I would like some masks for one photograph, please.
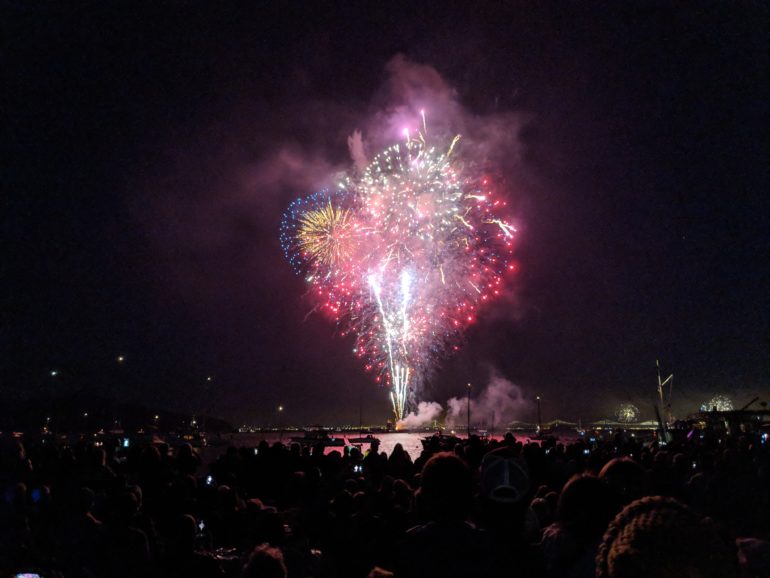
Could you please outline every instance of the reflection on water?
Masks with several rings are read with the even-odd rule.
[[[256,447],[263,439],[271,444],[275,442],[281,441],[285,444],[291,443],[291,436],[299,436],[303,434],[296,432],[284,433],[282,437],[278,432],[267,432],[265,433],[240,433],[229,435],[223,435],[220,441],[214,436],[210,437],[211,445],[200,450],[205,462],[210,462],[223,452],[228,445],[232,445],[236,447]],[[374,434],[381,442],[380,451],[390,455],[395,445],[400,443],[413,459],[417,458],[422,450],[421,440],[432,434],[428,433],[411,433],[397,432],[389,433]],[[328,447],[324,452],[342,451],[343,447]],[[358,437],[358,433],[352,433],[348,436],[343,436],[339,434],[331,433],[330,435],[340,437]],[[529,439],[525,436],[517,436],[518,440],[525,442]],[[361,447],[366,452],[369,448],[368,443]],[[493,436],[494,439],[499,439],[503,436]]]

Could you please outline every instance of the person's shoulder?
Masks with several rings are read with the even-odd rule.
[[[406,531],[406,538],[416,540],[427,539],[457,537],[465,537],[469,539],[482,535],[482,531],[476,528],[467,522],[454,522],[448,523],[428,522],[426,524],[415,526]]]

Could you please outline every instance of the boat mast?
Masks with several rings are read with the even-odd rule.
[[[660,410],[663,414],[665,419],[661,420],[665,435],[667,422],[673,421],[673,416],[671,410],[671,401],[673,385],[673,373],[668,376],[665,380],[662,380],[661,376],[659,360],[656,359],[657,379],[657,390],[660,406]],[[669,388],[667,400],[664,393],[664,389],[667,384]]]

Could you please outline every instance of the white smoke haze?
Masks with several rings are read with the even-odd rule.
[[[491,161],[497,164],[504,161],[507,169],[520,162],[522,149],[520,138],[521,130],[529,119],[525,114],[507,112],[482,115],[473,114],[464,108],[458,99],[457,91],[447,83],[437,70],[431,66],[414,62],[401,54],[397,54],[384,66],[388,76],[376,100],[377,109],[363,131],[364,142],[369,144],[368,150],[379,150],[404,139],[403,130],[408,129],[412,135],[427,128],[427,141],[438,146],[448,146],[450,139],[456,135],[463,135],[460,145],[464,159],[479,162]],[[355,155],[349,139],[352,158],[358,167],[361,158],[357,148]],[[423,126],[423,111],[425,115],[426,127]]]
[[[438,419],[443,412],[443,408],[439,403],[423,401],[418,404],[417,411],[410,413],[396,424],[398,428],[418,428],[430,425],[433,421]]]
[[[481,390],[480,394],[474,396],[472,390],[470,404],[471,424],[476,426],[483,425],[489,429],[506,426],[512,421],[530,417],[532,410],[532,402],[525,398],[521,388],[498,374],[493,374],[488,384]],[[466,397],[456,397],[447,401],[447,413],[445,422],[447,427],[461,428],[467,424],[467,417],[468,401]]]
[[[478,392],[472,391],[472,396],[470,401],[471,421],[472,426],[484,426],[489,429],[504,427],[513,421],[530,419],[534,409],[533,403],[525,397],[521,388],[494,372],[488,383]],[[441,416],[447,428],[463,429],[467,423],[468,400],[465,396],[450,398],[446,403],[446,409],[437,402],[420,401],[415,412],[410,413],[402,420],[397,423],[398,428],[416,429],[432,425],[435,420],[441,421]]]
[[[352,159],[355,167],[358,172],[363,172],[368,164],[369,162],[366,156],[361,132],[357,130],[348,137],[347,141],[351,159]]]

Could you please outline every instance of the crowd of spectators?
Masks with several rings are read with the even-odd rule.
[[[299,445],[261,442],[257,447],[229,447],[207,465],[190,445],[136,444],[128,448],[82,441],[71,446],[4,440],[0,457],[0,574],[36,573],[45,578],[222,577],[358,578],[394,576],[398,578],[460,577],[629,578],[643,577],[736,578],[770,575],[770,452],[760,436],[721,437],[697,434],[664,446],[618,432],[604,439],[581,439],[563,444],[554,439],[522,443],[509,434],[497,441],[474,437],[458,442],[435,437],[415,460],[398,444],[388,456],[374,448],[324,452]]]

